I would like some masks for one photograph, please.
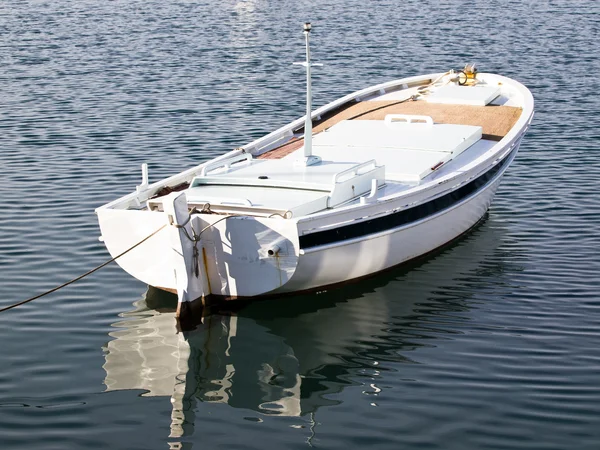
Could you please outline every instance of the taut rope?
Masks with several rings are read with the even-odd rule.
[[[167,223],[131,247],[116,256],[94,268],[83,274],[61,285],[35,296],[14,304],[1,308],[0,309],[0,313],[4,312],[32,301],[47,295],[78,281],[104,267],[137,247],[155,235],[167,226]]]

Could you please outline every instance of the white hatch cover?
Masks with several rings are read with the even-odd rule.
[[[479,106],[485,106],[500,95],[500,88],[496,86],[479,85],[471,86],[461,86],[450,84],[437,89],[425,97],[427,103],[450,104],[468,105]]]
[[[347,120],[338,123],[329,129],[314,136],[313,141],[314,148],[321,148],[329,146],[367,147],[376,148],[403,149],[422,150],[458,154],[482,138],[482,128],[478,126],[445,124],[421,123],[406,123],[387,120]],[[395,118],[401,115],[390,115]]]
[[[436,169],[457,156],[482,138],[482,128],[478,126],[445,124],[433,124],[430,117],[417,116],[422,122],[395,122],[403,115],[391,115],[384,120],[361,120],[343,121],[335,125],[328,130],[314,136],[313,145],[314,154],[321,156],[323,160],[334,159],[358,160],[362,158],[372,158],[386,167],[386,178],[401,181],[418,181]]]

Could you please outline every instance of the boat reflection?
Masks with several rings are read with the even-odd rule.
[[[357,382],[355,375],[361,371],[372,370],[381,361],[407,362],[412,351],[426,343],[418,337],[419,324],[427,320],[427,316],[441,313],[468,314],[469,297],[476,276],[501,278],[508,260],[498,249],[502,237],[500,229],[484,225],[451,248],[416,267],[391,272],[363,282],[324,294],[256,302],[242,306],[237,310],[207,310],[200,325],[192,332],[178,333],[175,320],[176,296],[150,288],[144,298],[135,303],[135,310],[122,314],[122,320],[114,324],[115,330],[109,333],[112,339],[105,348],[106,390],[142,389],[145,396],[170,396],[172,404],[171,438],[193,433],[195,402],[217,402],[266,414],[298,416],[314,412],[320,407],[337,403],[330,396]],[[430,327],[423,335],[431,346]],[[411,333],[398,333],[400,327]]]

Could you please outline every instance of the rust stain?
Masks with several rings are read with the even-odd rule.
[[[279,286],[281,287],[283,285],[281,272],[280,265],[279,253],[275,254],[277,268],[279,276]]]
[[[210,278],[208,274],[208,268],[206,252],[205,247],[202,247],[202,253],[204,265],[204,271],[206,275],[207,283],[209,292],[207,293],[210,294],[212,293],[212,289],[210,283]]]
[[[157,286],[152,286],[155,287],[157,289],[159,289],[173,294],[177,294],[177,290],[173,288],[169,288]]]

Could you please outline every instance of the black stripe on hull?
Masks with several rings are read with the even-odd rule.
[[[300,236],[299,240],[301,249],[305,249],[339,242],[385,231],[415,222],[436,214],[457,204],[468,197],[474,194],[491,181],[511,159],[515,149],[500,162],[476,179],[453,191],[430,201],[402,211],[354,224],[342,226],[337,228]]]

